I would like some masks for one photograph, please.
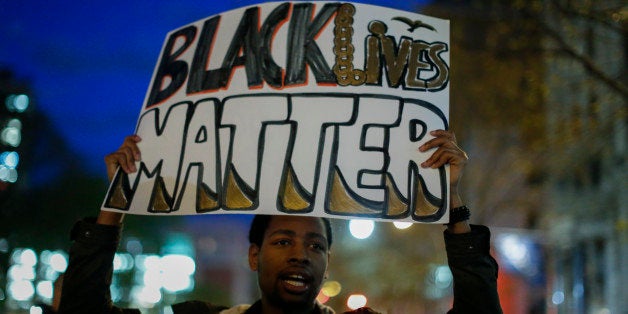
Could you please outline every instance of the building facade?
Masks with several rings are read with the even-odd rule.
[[[549,174],[547,184],[549,199],[543,222],[547,236],[546,247],[548,254],[548,313],[626,313],[628,305],[624,283],[628,281],[628,172],[626,160],[627,130],[626,102],[628,98],[626,86],[626,19],[628,8],[623,1],[558,1],[554,4],[547,0],[544,4],[544,22],[548,32],[544,39],[547,93],[546,102],[548,144],[552,147],[548,161]]]

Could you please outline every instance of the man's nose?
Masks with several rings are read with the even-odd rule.
[[[296,244],[298,245],[294,245],[290,253],[289,262],[296,263],[303,263],[307,264],[310,262],[310,258],[308,249],[306,245],[302,244]]]

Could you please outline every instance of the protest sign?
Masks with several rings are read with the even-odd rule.
[[[136,131],[141,137],[142,161],[137,164],[138,172],[128,175],[121,171],[116,173],[101,209],[141,215],[181,215],[237,213],[292,214],[345,218],[356,217],[384,220],[446,223],[449,202],[448,168],[424,169],[417,166],[433,152],[419,153],[418,147],[431,138],[428,131],[448,128],[449,102],[449,21],[408,12],[357,3],[323,2],[271,2],[228,11],[176,29],[167,35],[138,120]]]

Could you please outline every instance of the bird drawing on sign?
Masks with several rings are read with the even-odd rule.
[[[406,17],[395,17],[391,20],[396,20],[404,23],[408,25],[409,26],[408,31],[412,32],[416,29],[421,27],[426,28],[433,31],[437,31],[434,27],[419,20],[414,20],[414,21]]]

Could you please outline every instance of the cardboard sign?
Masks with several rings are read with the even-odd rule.
[[[272,2],[242,8],[215,15],[172,31],[167,36],[139,117],[136,131],[143,139],[140,145],[143,160],[137,164],[138,172],[128,175],[119,170],[109,189],[101,209],[143,215],[182,215],[238,213],[291,214],[347,218],[352,217],[419,222],[446,222],[449,202],[448,168],[424,169],[417,166],[433,152],[419,153],[418,146],[430,139],[429,130],[448,128],[449,100],[449,21],[407,12],[364,4],[333,2]]]

